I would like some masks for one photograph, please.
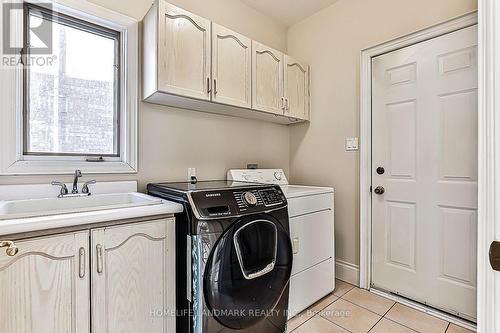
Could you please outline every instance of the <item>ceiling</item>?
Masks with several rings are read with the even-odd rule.
[[[241,0],[242,2],[264,14],[271,17],[280,22],[288,27],[317,12],[324,8],[325,8],[338,1],[339,0]]]

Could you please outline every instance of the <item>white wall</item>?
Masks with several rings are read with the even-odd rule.
[[[353,264],[359,264],[359,153],[344,152],[344,138],[351,136],[359,136],[359,62],[361,50],[440,22],[477,8],[477,0],[342,0],[288,29],[288,52],[296,57],[310,63],[312,70],[312,123],[295,125],[291,129],[291,180],[296,183],[324,185],[336,187],[336,258]]]
[[[123,176],[101,175],[93,178],[105,180],[138,179],[142,190],[149,181],[185,180],[187,167],[197,167],[199,179],[223,179],[228,168],[240,168],[251,162],[257,163],[263,167],[283,168],[288,171],[289,163],[289,128],[285,126],[250,120],[202,113],[148,104],[140,102],[139,107],[139,171],[137,175]],[[171,0],[170,2],[280,50],[286,50],[286,28],[240,2],[236,0]],[[136,0],[132,1],[112,0],[93,0],[92,2],[141,20],[151,5],[152,0]],[[0,176],[0,184],[27,183],[46,183],[55,178],[65,180],[72,179],[68,176],[33,176],[11,177]]]
[[[262,167],[290,169],[291,180],[296,183],[336,186],[336,224],[337,258],[356,265],[359,261],[359,161],[358,154],[344,152],[344,137],[358,135],[359,109],[359,60],[360,50],[475,9],[477,0],[342,0],[295,25],[287,31],[285,27],[236,0],[170,0],[170,2],[221,24],[282,51],[288,50],[291,55],[309,62],[312,67],[312,122],[289,127],[244,119],[227,117],[140,103],[139,108],[139,171],[138,175],[122,176],[102,175],[94,178],[101,180],[138,179],[142,190],[149,181],[184,180],[187,167],[197,167],[199,179],[223,178],[227,169],[243,167],[250,162],[256,162]],[[143,18],[153,0],[91,0],[97,4],[139,19]],[[38,176],[0,177],[0,184],[49,182],[53,177],[69,181],[70,177]]]

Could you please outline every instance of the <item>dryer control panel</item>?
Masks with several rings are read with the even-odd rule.
[[[227,179],[230,180],[258,183],[267,184],[288,185],[288,181],[284,172],[282,169],[232,169],[227,172]]]
[[[285,196],[278,186],[262,185],[264,186],[253,186],[249,188],[224,189],[218,190],[196,191],[190,193],[192,203],[195,207],[201,218],[207,218],[211,219],[231,217],[268,211],[277,208],[286,207],[287,203]]]

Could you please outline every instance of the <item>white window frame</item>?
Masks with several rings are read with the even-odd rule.
[[[72,174],[76,168],[86,173],[137,173],[138,169],[137,137],[138,101],[138,62],[139,58],[138,31],[138,22],[134,19],[117,13],[97,5],[85,1],[67,0],[51,1],[54,11],[120,32],[120,118],[120,158],[105,158],[103,162],[88,162],[84,156],[42,156],[24,155],[23,142],[23,65],[0,68],[0,81],[2,85],[0,92],[0,175],[59,174]],[[15,35],[21,45],[23,34],[23,20],[21,15],[15,18]],[[24,2],[36,4],[50,1],[41,1],[25,0]],[[3,35],[0,26],[0,40]],[[2,9],[0,5],[0,17],[2,17]]]

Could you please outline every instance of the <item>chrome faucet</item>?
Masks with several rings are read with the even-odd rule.
[[[59,198],[70,197],[79,197],[90,196],[91,194],[89,189],[89,185],[97,183],[95,180],[88,181],[84,183],[82,187],[82,191],[80,194],[78,191],[78,179],[82,177],[82,173],[80,169],[75,170],[72,191],[70,195],[67,187],[64,183],[56,181],[51,182],[51,185],[56,186],[61,186],[60,192],[58,196]]]
[[[81,170],[77,169],[76,171],[75,169],[74,179],[73,181],[72,194],[78,194],[78,180],[81,176],[82,178],[82,174]]]
[[[55,186],[59,186],[61,187],[60,192],[58,196],[60,198],[64,197],[64,196],[68,195],[68,190],[66,184],[57,181],[53,181],[52,180],[51,185]]]

